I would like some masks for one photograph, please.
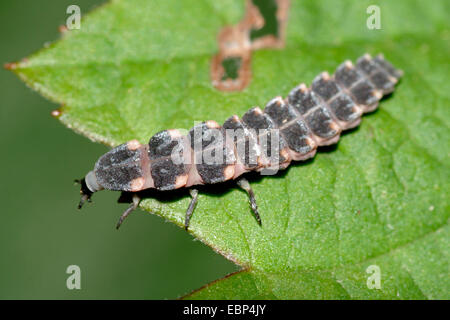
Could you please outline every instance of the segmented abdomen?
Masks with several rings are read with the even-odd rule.
[[[309,89],[305,84],[301,84],[292,90],[286,99],[279,97],[273,99],[268,103],[263,111],[257,107],[250,109],[240,118],[235,115],[226,120],[222,126],[213,121],[207,121],[193,127],[187,135],[183,135],[177,130],[167,130],[159,132],[151,138],[149,144],[144,147],[149,157],[141,157],[142,165],[150,168],[137,184],[132,191],[154,187],[161,190],[168,190],[200,184],[217,183],[236,178],[247,171],[285,168],[294,160],[304,160],[314,156],[318,146],[328,145],[338,142],[341,131],[357,126],[360,122],[362,114],[375,110],[381,98],[394,90],[394,86],[402,75],[401,71],[397,70],[380,55],[372,58],[367,54],[357,60],[356,66],[349,61],[341,64],[332,76],[325,72],[316,77]]]

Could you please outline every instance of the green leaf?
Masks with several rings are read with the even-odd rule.
[[[242,115],[250,106],[263,105],[274,96],[285,95],[300,82],[310,83],[315,75],[324,70],[332,71],[345,59],[355,59],[366,52],[374,54],[381,52],[396,66],[404,70],[405,75],[394,94],[381,102],[379,111],[365,117],[360,127],[343,136],[337,147],[324,149],[311,161],[296,164],[275,176],[252,177],[251,182],[256,193],[263,224],[259,227],[250,211],[246,195],[229,184],[215,187],[201,195],[189,229],[193,235],[245,269],[190,294],[187,298],[279,298],[283,299],[314,298],[408,299],[412,298],[449,299],[449,191],[450,119],[448,111],[450,96],[448,1],[291,1],[285,49],[261,50],[252,53],[252,80],[248,89],[238,93],[225,93],[214,90],[209,78],[210,60],[217,50],[216,35],[222,26],[237,23],[244,13],[243,1],[217,1],[135,0],[131,1],[114,1],[89,14],[82,21],[81,29],[68,32],[62,39],[17,64],[14,71],[29,85],[50,99],[62,104],[60,120],[68,126],[92,139],[113,146],[136,137],[145,144],[152,134],[167,128],[190,128],[195,121],[212,119],[219,122],[234,114]],[[163,199],[146,199],[140,206],[181,226],[189,200],[187,193],[167,196]],[[368,30],[366,7],[375,3],[381,7],[382,30]],[[381,272],[381,289],[368,289],[366,268],[377,265]]]

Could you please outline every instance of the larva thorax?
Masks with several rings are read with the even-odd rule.
[[[314,156],[318,146],[329,145],[337,142],[342,131],[357,126],[360,122],[363,114],[375,110],[380,99],[386,94],[392,92],[403,72],[397,70],[380,55],[374,58],[364,54],[354,66],[350,61],[343,62],[332,76],[324,72],[315,77],[309,89],[305,84],[301,84],[292,90],[286,98],[277,97],[268,102],[263,111],[257,107],[250,109],[240,118],[235,115],[226,120],[222,126],[211,120],[196,125],[186,135],[179,130],[165,130],[154,135],[145,146],[134,140],[113,149],[98,160],[93,171],[86,176],[86,188],[92,192],[102,189],[129,191],[134,192],[149,188],[168,190],[196,185],[217,183],[236,178],[249,171],[276,170],[286,168],[292,161],[304,160]]]

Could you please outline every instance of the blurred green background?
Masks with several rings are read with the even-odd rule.
[[[175,298],[238,269],[237,267],[171,223],[165,223],[162,218],[137,210],[125,223],[119,231],[115,230],[115,223],[127,205],[115,203],[120,193],[106,192],[97,194],[93,204],[88,204],[80,212],[76,208],[79,198],[79,188],[73,184],[73,179],[81,177],[91,169],[96,159],[109,148],[96,144],[66,128],[50,116],[50,112],[58,107],[25,86],[13,73],[2,69],[0,73],[1,103],[1,207],[2,219],[0,225],[0,299],[170,299]],[[82,16],[105,1],[1,0],[0,5],[1,63],[17,61],[43,47],[46,42],[58,39],[58,26],[65,24],[67,18],[66,9],[70,4],[80,5]],[[70,265],[78,265],[81,269],[81,290],[68,290],[66,286],[66,268]]]

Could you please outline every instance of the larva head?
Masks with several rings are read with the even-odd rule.
[[[80,209],[86,201],[90,201],[90,199],[93,193],[100,190],[105,189],[100,185],[98,184],[94,171],[90,171],[85,177],[79,180],[74,180],[78,183],[82,185],[80,190],[81,198],[78,207]]]
[[[147,154],[148,150],[148,146],[143,146],[135,139],[124,144],[117,146],[99,158],[95,165],[94,170],[90,171],[84,178],[78,181],[81,185],[81,200],[79,206],[80,209],[85,201],[89,201],[93,193],[104,189],[120,191],[127,191],[136,192],[150,186],[145,185],[146,180],[144,176],[143,164],[148,163],[148,159]]]

